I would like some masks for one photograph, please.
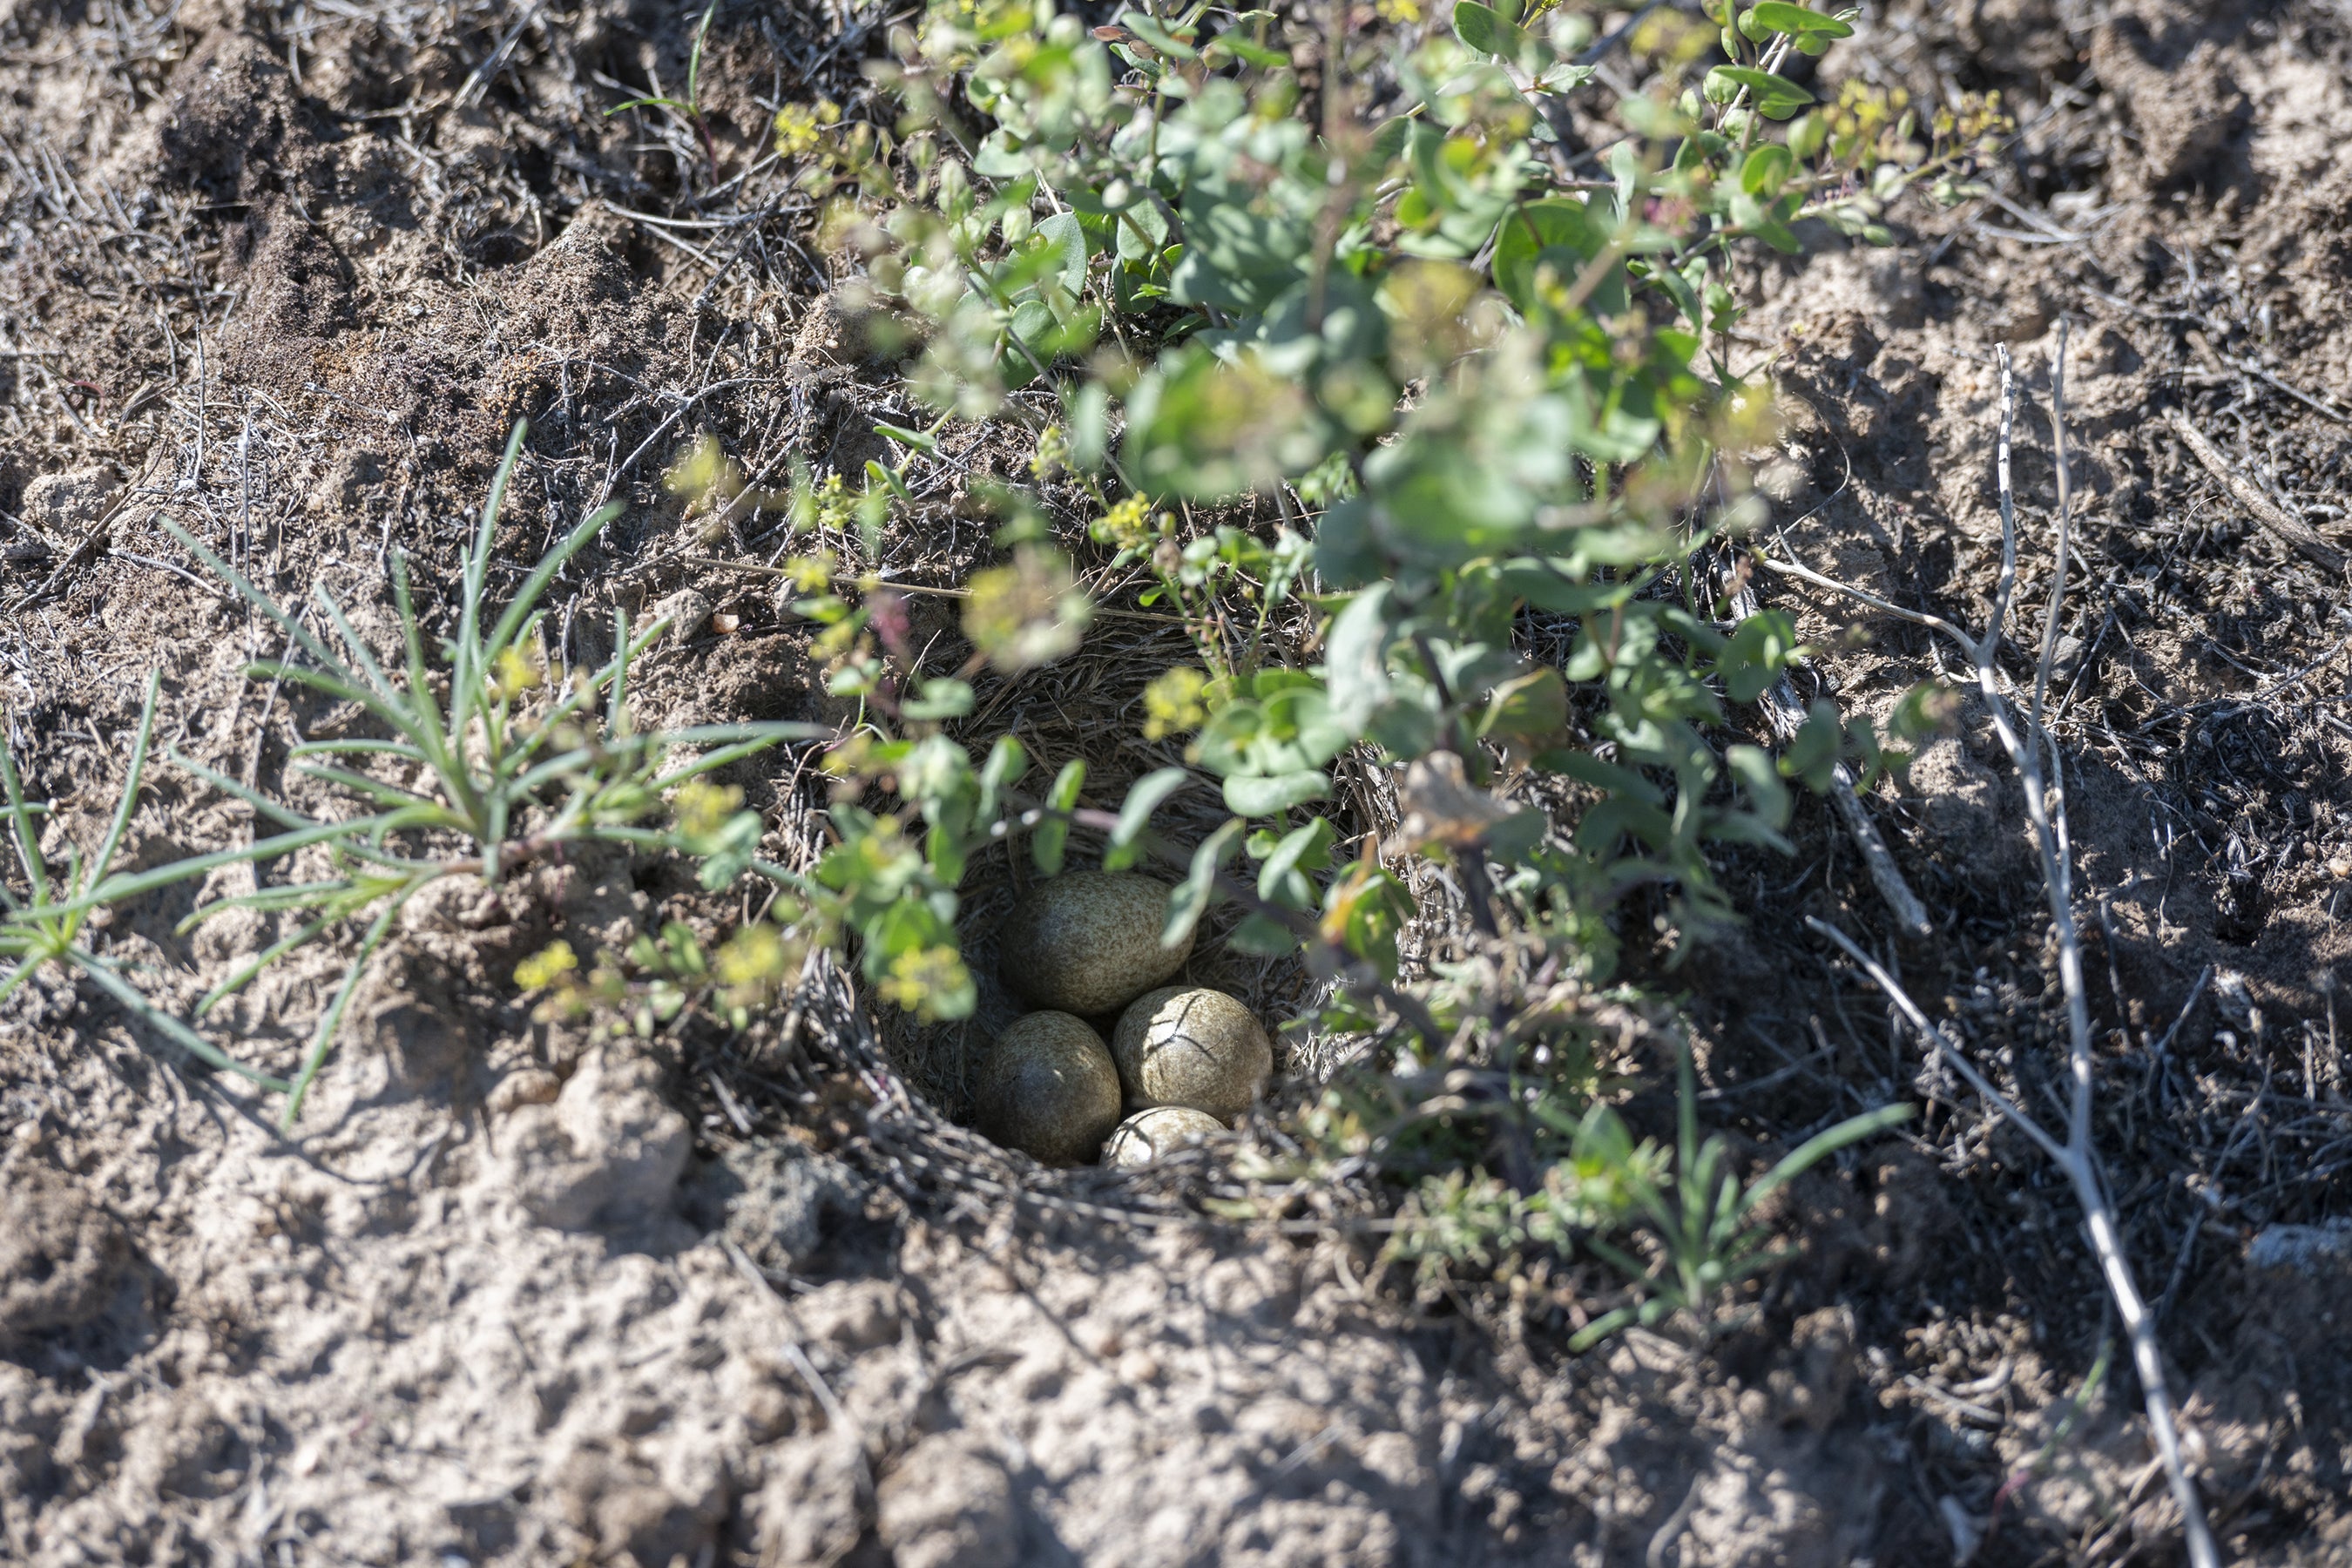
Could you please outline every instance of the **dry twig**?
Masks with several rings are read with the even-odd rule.
[[[2016,527],[2010,458],[2015,400],[2008,351],[2000,349],[2001,393],[1997,470],[2002,535],[2001,570],[1991,615],[1973,650],[1979,689],[2000,742],[2018,769],[2057,941],[2061,984],[2067,1013],[2071,1086],[2065,1137],[2062,1142],[1982,1077],[1894,978],[1842,932],[1809,916],[1808,924],[1831,938],[1860,964],[1932,1047],[1992,1106],[2029,1135],[2067,1178],[2084,1209],[2089,1238],[2133,1351],[2150,1427],[2171,1492],[2182,1515],[2184,1536],[2193,1568],[2216,1568],[2219,1560],[2200,1499],[2182,1457],[2174,1407],[2151,1316],[2135,1281],[2092,1143],[2093,1047],[2079,931],[2073,908],[2071,858],[2063,775],[2043,766],[2057,752],[2043,717],[2067,576],[2071,518],[2063,396],[2064,322],[2062,318],[2058,363],[2053,375],[2053,406],[2059,506],[2055,566],[2032,696],[2021,731],[1993,664],[2017,578]]]
[[[2329,544],[2308,524],[2286,512],[2234,468],[2211,440],[2179,410],[2168,410],[2167,421],[2198,459],[2260,523],[2329,572],[2341,572],[2347,563],[2345,554]]]

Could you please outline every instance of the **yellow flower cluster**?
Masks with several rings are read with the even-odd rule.
[[[568,942],[558,940],[520,963],[515,971],[515,983],[525,991],[541,990],[578,969],[579,960]]]
[[[496,659],[495,693],[501,701],[510,701],[546,684],[547,666],[536,648],[529,648],[518,644],[510,644],[500,650]]]
[[[1200,729],[1208,717],[1202,696],[1210,681],[1206,672],[1195,668],[1181,667],[1169,669],[1148,685],[1143,694],[1146,716],[1143,732],[1146,740],[1154,741]]]
[[[689,512],[726,505],[743,490],[745,480],[740,466],[729,457],[716,438],[707,434],[698,437],[664,473],[664,488],[671,494],[688,501]]]
[[[777,111],[773,122],[775,144],[778,153],[786,156],[803,155],[818,149],[826,129],[837,123],[841,116],[839,107],[828,100],[819,100],[814,104],[786,104]]]
[[[697,777],[680,786],[673,802],[679,832],[688,838],[703,838],[715,835],[743,805],[744,792],[737,785],[719,786]]]
[[[969,974],[958,951],[950,946],[937,946],[908,951],[893,958],[888,973],[877,987],[884,999],[901,1008],[929,1018],[937,1016],[931,1005],[935,997],[955,994],[970,985]]]
[[[873,731],[859,729],[828,750],[819,765],[830,777],[861,788],[887,770],[877,755],[877,742]],[[884,817],[877,826],[883,833],[896,832],[898,826],[894,819]]]
[[[1708,53],[1717,45],[1720,29],[1667,8],[1650,14],[1634,30],[1628,41],[1629,52],[1675,77]]]
[[[971,642],[1000,669],[1011,674],[1050,663],[1076,650],[1092,612],[1092,602],[1076,582],[1066,561],[1053,551],[1025,545],[1017,553],[1013,564],[982,571],[971,577],[964,618],[964,630]]]
[[[1122,550],[1139,549],[1151,542],[1159,533],[1159,521],[1151,515],[1149,504],[1141,495],[1130,495],[1111,507],[1106,514],[1090,527],[1089,532],[1096,541]]]
[[[730,1003],[740,1007],[761,1005],[772,999],[784,980],[791,962],[782,934],[767,921],[756,921],[742,927],[717,951],[715,968]]]
[[[1066,434],[1059,424],[1046,426],[1039,436],[1036,449],[1030,465],[1033,476],[1040,479],[1049,479],[1067,466],[1070,449]]]
[[[830,551],[820,551],[814,554],[791,556],[781,562],[779,567],[786,581],[801,593],[820,593],[828,589],[838,565],[836,559]]]
[[[1990,138],[2004,136],[2015,129],[2015,120],[2001,108],[2001,93],[1998,89],[1983,94],[1965,93],[1957,110],[1947,109],[1937,110],[1931,122],[1934,132],[1939,142],[1977,145]]]
[[[1831,116],[1832,129],[1839,134],[1867,134],[1894,121],[1910,103],[1908,89],[1899,87],[1890,89],[1849,78],[1843,85]]]

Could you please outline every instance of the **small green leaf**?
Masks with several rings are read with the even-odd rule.
[[[1787,147],[1775,143],[1764,143],[1754,148],[1744,162],[1740,174],[1741,189],[1749,195],[1766,200],[1778,194],[1794,168],[1794,156]]]
[[[1727,694],[1737,703],[1753,702],[1780,678],[1782,671],[1797,655],[1799,647],[1794,621],[1783,611],[1764,611],[1744,619],[1717,658],[1717,668],[1725,681]]]
[[[1103,860],[1103,868],[1108,871],[1126,870],[1140,858],[1139,839],[1157,806],[1188,782],[1191,776],[1183,768],[1170,766],[1154,771],[1131,785],[1122,806]]]
[[[1007,734],[996,741],[980,774],[980,789],[976,817],[982,823],[992,822],[998,813],[1003,792],[1021,777],[1028,766],[1025,750],[1016,739]]]
[[[1475,0],[1458,0],[1453,14],[1454,29],[1462,42],[1470,48],[1487,56],[1516,56],[1522,36],[1519,29],[1495,9]]]
[[[964,681],[949,679],[928,679],[922,684],[921,696],[902,703],[902,711],[908,719],[931,721],[967,717],[973,711],[975,698],[971,687]]]
[[[1033,860],[1041,874],[1047,877],[1057,875],[1063,868],[1069,826],[1066,814],[1075,809],[1087,771],[1084,761],[1074,759],[1060,771],[1047,800],[1049,814],[1037,824],[1032,842]]]
[[[1338,835],[1327,819],[1318,817],[1285,836],[1272,848],[1259,872],[1258,889],[1261,898],[1303,910],[1312,908],[1316,902],[1312,887],[1303,873],[1321,869],[1329,864],[1329,850]]]
[[[1119,23],[1156,52],[1181,60],[1191,60],[1198,58],[1197,51],[1152,18],[1130,9],[1120,16]]]
[[[927,433],[877,420],[873,427],[876,433],[898,442],[915,450],[926,453],[936,452],[938,441]]]
[[[1283,922],[1265,913],[1253,913],[1223,940],[1228,948],[1263,957],[1286,957],[1297,950],[1299,940]]]
[[[1729,771],[1748,794],[1758,816],[1769,826],[1777,831],[1787,826],[1790,810],[1790,798],[1768,753],[1754,745],[1736,744],[1727,749],[1726,761]]]
[[[1801,778],[1818,794],[1829,788],[1845,736],[1834,704],[1817,699],[1811,706],[1808,718],[1796,737],[1785,748],[1779,763],[1779,771],[1785,776]]]
[[[1075,214],[1057,214],[1038,224],[1035,231],[1059,249],[1063,270],[1062,282],[1074,297],[1084,294],[1088,276],[1088,247],[1082,226]]]
[[[1228,809],[1243,816],[1269,816],[1310,800],[1325,797],[1328,792],[1328,779],[1320,769],[1303,769],[1273,775],[1236,775],[1225,781],[1223,794]]]
[[[1742,88],[1751,95],[1756,108],[1769,119],[1785,120],[1816,100],[1805,88],[1777,75],[1751,68],[1718,65],[1711,69],[1706,79],[1706,96],[1710,101],[1721,102],[1735,100]],[[1730,91],[1723,91],[1727,83]]]
[[[1222,826],[1195,850],[1186,880],[1170,893],[1167,916],[1160,940],[1163,947],[1177,948],[1191,936],[1213,897],[1218,868],[1232,853],[1247,825],[1236,817]]]
[[[1829,127],[1827,118],[1822,114],[1810,112],[1799,117],[1790,123],[1788,132],[1788,144],[1792,156],[1801,163],[1809,163],[1818,155],[1827,140]]]
[[[1762,28],[1799,37],[1843,38],[1853,36],[1853,29],[1850,23],[1780,0],[1760,0],[1746,15]]]
[[[1933,679],[1917,683],[1905,693],[1886,723],[1890,733],[1905,742],[1915,742],[1950,732],[1956,728],[1959,704],[1958,692],[1941,682]]]
[[[1558,670],[1544,667],[1496,686],[1479,727],[1482,738],[1537,742],[1558,735],[1568,727],[1569,701],[1565,685]]]

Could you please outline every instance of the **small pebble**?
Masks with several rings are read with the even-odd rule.
[[[710,619],[712,608],[711,602],[706,595],[693,589],[681,589],[659,602],[654,608],[648,619],[672,618],[667,637],[669,640],[679,643],[689,641],[700,633]]]

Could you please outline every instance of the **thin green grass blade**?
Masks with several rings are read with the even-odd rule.
[[[1567,1345],[1571,1352],[1580,1353],[1635,1321],[1637,1314],[1631,1309],[1620,1308],[1595,1320],[1570,1338]]]
[[[626,732],[627,675],[629,660],[643,646],[633,646],[629,635],[628,615],[625,606],[615,605],[615,647],[616,652],[610,700],[604,731],[608,742]]]
[[[231,778],[173,752],[167,758],[186,771],[194,773],[222,790],[244,801],[272,820],[297,830],[332,826],[294,811]],[[344,851],[409,875],[419,868],[420,863],[413,859],[371,849],[356,842],[341,846]]]
[[[600,693],[599,677],[577,684],[562,700],[541,716],[536,728],[513,742],[498,761],[495,776],[503,783],[555,737],[559,730]]]
[[[679,730],[651,731],[643,740],[656,750],[759,740],[772,743],[784,741],[833,739],[835,731],[803,721],[772,721],[689,726]]]
[[[37,966],[30,963],[20,963],[0,980],[0,1002],[4,1002],[12,994],[29,980]]]
[[[282,661],[258,661],[247,665],[245,672],[249,679],[265,679],[294,682],[359,705],[394,729],[404,729],[400,718],[380,697],[345,676],[333,671]]]
[[[292,1087],[287,1080],[242,1065],[174,1017],[156,1008],[108,962],[83,949],[74,948],[66,955],[72,963],[147,1025],[210,1066],[245,1079],[275,1092],[286,1092]]]
[[[789,739],[816,739],[818,735],[777,735],[747,740],[720,748],[696,761],[664,773],[651,782],[648,787],[659,790],[670,788],[680,783],[733,762],[771,749]]]
[[[690,54],[687,97],[688,112],[699,119],[698,77],[707,35],[717,9],[718,0],[709,0],[698,25]]]
[[[315,755],[387,755],[429,766],[431,761],[421,749],[410,742],[373,740],[339,740],[335,741],[300,742],[290,748],[288,753],[290,761]]]
[[[649,107],[665,107],[690,116],[693,111],[690,106],[674,100],[658,97],[644,97],[626,100],[604,111],[607,117],[633,109]]]
[[[391,682],[378,662],[373,650],[351,625],[341,608],[321,583],[314,584],[312,597],[352,654],[355,661],[373,687],[393,708],[405,713],[407,704],[398,688]]]
[[[281,1128],[289,1133],[298,1119],[301,1104],[325,1061],[336,1032],[367,964],[409,897],[425,883],[422,879],[392,898],[371,924],[359,951],[326,1013],[322,1016],[289,1089],[288,1101],[281,1117]]]
[[[1750,1211],[1776,1190],[1827,1155],[1906,1121],[1914,1110],[1910,1105],[1898,1103],[1852,1118],[1816,1135],[1780,1161],[1749,1190],[1740,1206],[1743,1213]]]
[[[588,748],[576,748],[549,759],[512,781],[509,787],[510,793],[520,796],[526,795],[548,784],[593,762],[598,753]]]
[[[414,605],[407,568],[407,553],[403,550],[393,554],[391,574],[396,611],[403,630],[410,690],[415,695],[419,731],[415,738],[435,768],[447,780],[449,757],[447,737],[442,726],[441,714],[432,698],[421,627]]]
[[[320,639],[272,597],[214,553],[177,523],[166,519],[162,521],[163,528],[223,581],[289,634],[324,669],[340,680],[351,694],[351,700],[359,701],[392,722],[392,718],[373,693],[366,691],[360,679]]]
[[[136,799],[149,752],[161,683],[161,670],[152,672],[120,802],[100,848],[90,866],[89,876],[92,880],[102,879],[110,868],[135,808]]]
[[[444,825],[462,830],[466,826],[466,819],[442,804],[402,788],[346,769],[305,761],[290,764],[293,770],[304,775],[336,784],[399,811],[432,811],[446,820]]]
[[[209,991],[197,1002],[193,1010],[194,1016],[200,1020],[220,1001],[244,987],[265,968],[278,958],[312,940],[342,917],[339,914],[320,917],[298,929],[246,963]]]
[[[174,750],[166,753],[166,760],[184,771],[193,773],[222,791],[241,800],[272,820],[292,828],[303,829],[331,826],[290,808],[236,779],[192,760]]]
[[[142,893],[198,878],[219,867],[272,858],[314,844],[362,835],[382,818],[361,818],[350,823],[333,824],[281,835],[242,847],[213,852],[127,877],[118,874],[103,880],[88,894],[41,908],[37,913],[46,918],[60,916],[121,901]]]
[[[46,903],[49,891],[46,863],[38,847],[38,837],[33,826],[33,816],[24,798],[22,784],[4,733],[0,733],[0,784],[5,786],[19,859],[27,875],[35,905]]]
[[[812,897],[818,896],[823,890],[815,883],[803,874],[780,864],[755,858],[750,864],[751,870],[780,885]]]
[[[449,700],[448,736],[462,739],[471,717],[479,710],[485,651],[480,636],[480,614],[488,564],[504,495],[528,431],[528,420],[518,419],[486,499],[476,541],[463,565],[460,626],[455,647]]]
[[[624,503],[615,500],[595,510],[541,560],[499,619],[484,646],[484,658],[493,659],[516,634],[550,582],[567,561],[626,509]]]
[[[314,907],[352,890],[358,885],[350,879],[266,889],[256,892],[217,900],[199,907],[174,926],[174,936],[184,936],[215,916],[238,910],[274,912]]]
[[[1609,1262],[1633,1284],[1638,1287],[1649,1287],[1656,1283],[1656,1276],[1651,1267],[1601,1237],[1589,1237],[1583,1239],[1586,1248]]]

